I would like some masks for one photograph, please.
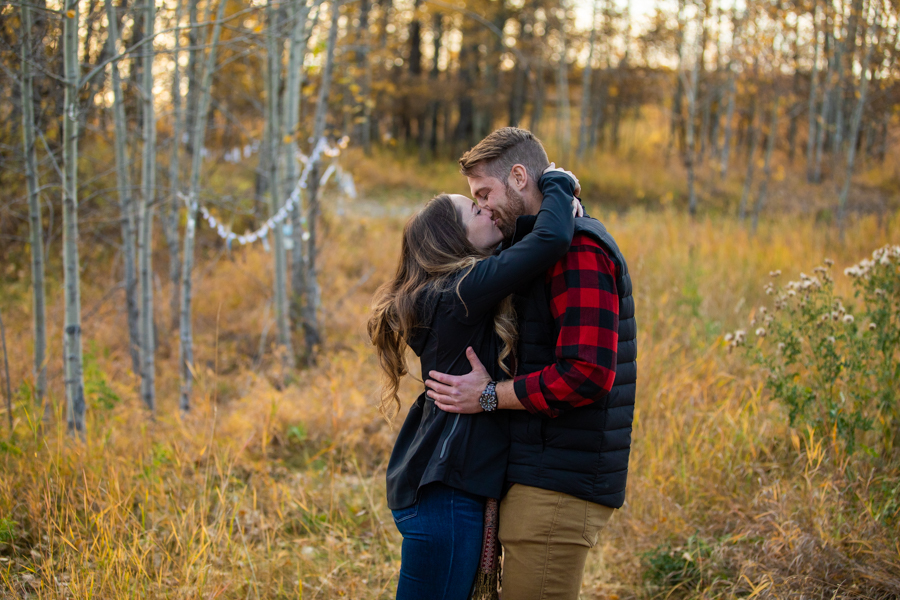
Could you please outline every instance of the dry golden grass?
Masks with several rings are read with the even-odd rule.
[[[89,415],[87,443],[77,443],[54,424],[40,438],[25,387],[15,397],[16,436],[0,450],[0,596],[15,598],[393,598],[399,561],[399,539],[384,499],[384,470],[394,436],[375,409],[379,380],[376,361],[364,337],[370,294],[393,271],[403,219],[398,217],[327,217],[323,274],[327,346],[318,367],[285,374],[272,354],[271,256],[258,247],[204,258],[197,269],[195,314],[197,381],[193,412],[182,419],[177,413],[177,333],[166,330],[168,288],[162,283],[157,293],[160,355],[158,370],[159,409],[151,422],[140,405],[126,350],[125,320],[118,294],[104,301],[85,324]],[[722,347],[721,333],[746,323],[746,316],[761,300],[768,270],[807,271],[828,255],[842,269],[896,236],[898,219],[855,221],[841,244],[834,231],[799,217],[763,223],[755,237],[733,219],[709,218],[692,221],[676,211],[611,213],[596,205],[590,210],[608,224],[629,260],[638,302],[640,379],[627,505],[616,514],[587,568],[583,598],[682,597],[762,598],[825,597],[885,598],[900,595],[900,537],[890,526],[900,509],[897,457],[882,469],[851,474],[852,465],[835,463],[828,442],[788,428],[784,412],[761,392],[761,378]],[[28,281],[2,291],[14,382],[29,380],[31,350]],[[59,424],[61,291],[56,283],[50,289],[51,388]],[[84,307],[94,308],[114,282],[109,260],[86,262]],[[664,555],[691,572],[683,583],[658,588],[645,578],[648,556]],[[408,405],[422,386],[410,378],[402,391]]]

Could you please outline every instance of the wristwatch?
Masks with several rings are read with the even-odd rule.
[[[496,410],[498,406],[498,399],[496,391],[496,381],[492,381],[487,384],[485,389],[482,393],[479,399],[479,404],[485,412],[488,412]]]

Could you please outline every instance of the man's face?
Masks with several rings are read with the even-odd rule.
[[[506,240],[512,239],[515,229],[516,218],[526,214],[525,200],[523,195],[511,186],[496,178],[488,175],[467,177],[471,192],[476,201],[481,208],[490,212],[492,220],[500,230]]]

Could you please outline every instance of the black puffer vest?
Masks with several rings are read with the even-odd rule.
[[[572,409],[553,419],[521,411],[512,411],[510,421],[511,444],[507,474],[508,484],[517,483],[570,494],[579,498],[618,509],[624,502],[635,398],[637,345],[632,286],[626,262],[613,238],[598,220],[578,217],[575,221],[575,233],[587,233],[601,244],[616,266],[616,285],[619,298],[619,318],[616,375],[612,391],[592,404]],[[545,276],[540,276],[515,296],[519,324],[518,375],[536,372],[556,362],[555,347],[559,333],[549,308],[550,301]],[[515,239],[519,239],[533,226],[533,218],[519,217]]]

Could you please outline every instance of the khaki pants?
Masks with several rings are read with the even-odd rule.
[[[570,495],[515,483],[501,502],[498,537],[503,547],[502,600],[576,600],[580,590],[587,553],[597,542],[599,532],[608,521],[615,509],[576,498]]]

